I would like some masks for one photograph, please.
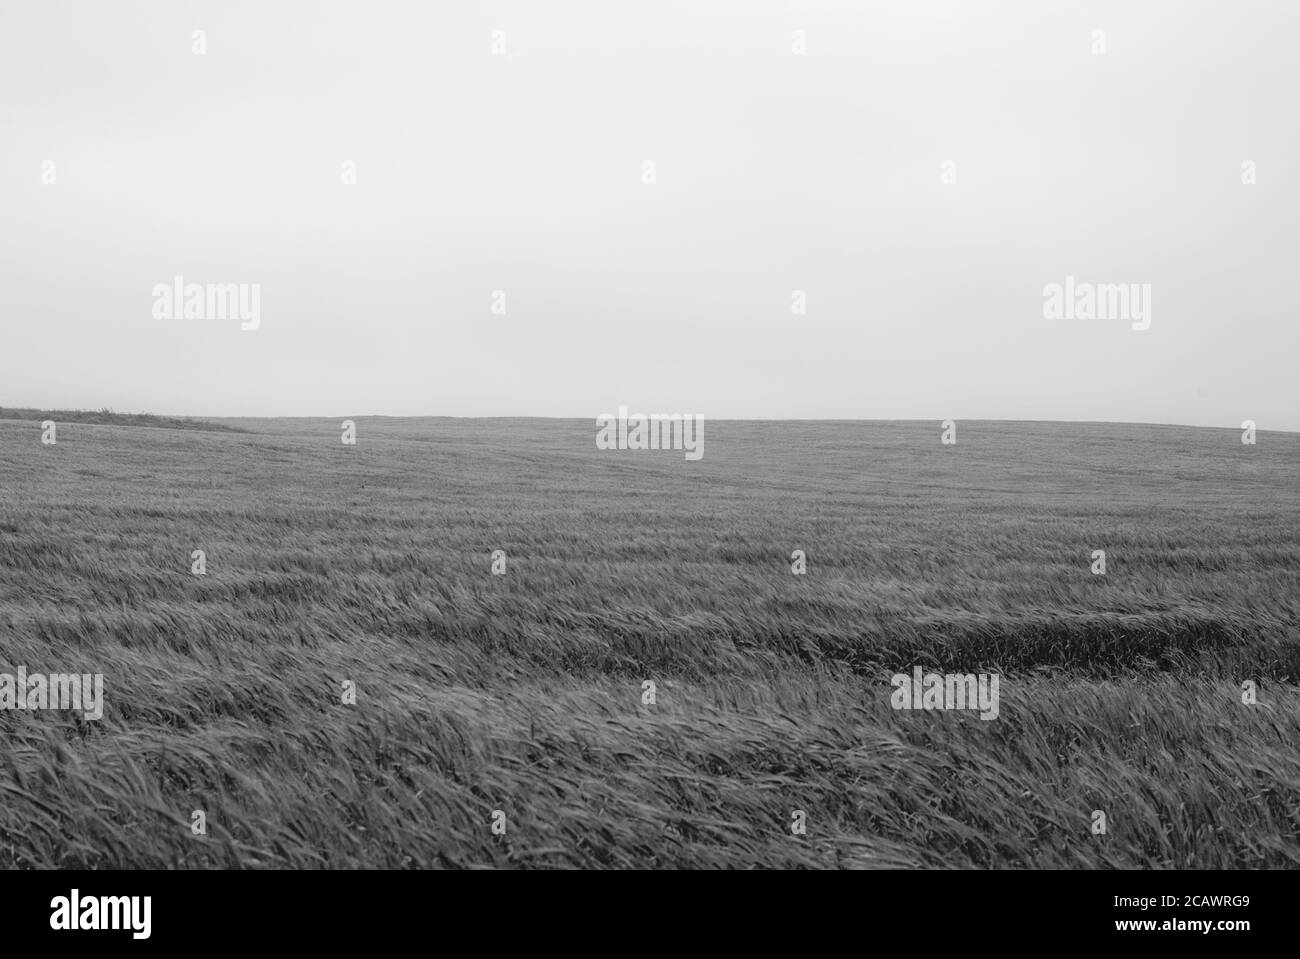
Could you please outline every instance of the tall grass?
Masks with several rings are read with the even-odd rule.
[[[162,416],[144,413],[119,413],[107,408],[96,411],[80,410],[53,410],[30,408],[10,408],[0,407],[0,419],[29,420],[39,422],[50,420],[59,424],[68,422],[86,424],[139,426],[174,429],[238,432],[237,428],[211,420]]]
[[[13,867],[756,867],[1275,867],[1300,865],[1300,626],[1300,489],[1294,479],[1300,436],[1267,433],[1243,448],[1236,431],[1076,424],[963,423],[958,446],[942,447],[932,423],[708,423],[705,459],[688,464],[679,453],[597,452],[590,422],[357,419],[358,446],[340,445],[338,420],[231,421],[246,432],[182,432],[68,422],[48,448],[31,422],[0,420],[0,670],[103,672],[108,706],[100,723],[62,712],[0,712],[0,863]],[[891,710],[889,675],[912,668],[1001,673],[1001,716]],[[1107,549],[1108,576],[1089,573],[1090,550]],[[191,550],[207,551],[208,576],[190,575]],[[508,575],[490,576],[491,551],[507,551]],[[807,551],[808,575],[790,575],[789,553]],[[1241,703],[1241,681],[1259,682],[1259,704]],[[790,834],[792,810],[807,812],[807,836]],[[208,836],[191,834],[192,811],[206,812]],[[1092,810],[1107,813],[1107,835],[1091,834]],[[343,681],[357,683],[357,705],[341,703]],[[642,705],[642,681],[657,683],[657,703]],[[508,816],[503,838],[489,828],[496,809]]]

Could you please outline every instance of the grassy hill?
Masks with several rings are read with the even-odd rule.
[[[69,422],[87,424],[135,426],[174,429],[235,432],[242,431],[237,428],[209,420],[169,417],[143,413],[118,413],[107,409],[98,411],[70,410],[48,410],[29,408],[12,408],[0,407],[0,419],[31,420],[39,423],[50,419],[58,424]]]
[[[54,414],[59,443],[44,447],[26,423],[0,420],[0,670],[103,672],[107,707],[99,723],[61,712],[0,711],[0,865],[16,867],[583,866],[1275,867],[1300,865],[1300,482],[1300,435],[1268,433],[1244,447],[1237,431],[1130,425],[960,422],[957,446],[942,447],[938,422],[709,422],[699,463],[672,452],[597,451],[593,421],[357,418],[357,446],[341,445],[339,420],[230,420],[241,432],[93,429]],[[1000,717],[891,709],[891,673],[923,669],[1000,674]],[[1107,551],[1107,575],[1089,571],[1093,549]],[[792,550],[807,552],[807,575],[791,575]],[[208,836],[191,834],[192,811],[206,812]],[[1242,704],[1242,681],[1258,683],[1258,704]],[[206,551],[207,575],[191,575],[194,549]],[[807,835],[791,835],[793,811],[807,814]],[[490,574],[495,549],[507,553],[506,575]],[[492,835],[493,810],[506,813],[506,835]],[[1090,831],[1095,810],[1107,814],[1107,834]],[[656,683],[656,703],[642,703],[644,681]],[[355,683],[356,705],[343,704],[344,682]]]

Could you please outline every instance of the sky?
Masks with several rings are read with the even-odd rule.
[[[1296,277],[1300,248],[1300,6],[1292,2],[858,2],[678,0],[647,2],[255,2],[3,0],[0,28],[0,405],[219,416],[408,415],[592,417],[619,407],[721,418],[961,418],[1129,421],[1300,430]],[[1120,317],[1046,318],[1045,286],[1079,282],[1150,288],[1149,328]],[[225,316],[159,318],[157,286],[184,283],[258,285],[257,328]]]

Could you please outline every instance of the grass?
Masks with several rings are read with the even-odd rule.
[[[229,420],[240,432],[169,431],[62,421],[54,447],[29,423],[0,419],[0,670],[103,672],[107,707],[99,723],[65,712],[0,711],[0,863],[10,867],[1256,867],[1300,866],[1300,483],[1300,435],[1262,432],[1252,448],[1235,431],[1129,425],[961,422],[958,446],[942,447],[938,422],[709,423],[699,463],[677,453],[596,451],[592,421],[357,419],[357,446],[341,445],[339,420]],[[914,667],[1001,674],[1001,715],[892,710],[890,674]],[[1107,550],[1107,576],[1090,574],[1091,550]],[[807,551],[808,575],[791,575],[791,550]],[[207,552],[207,576],[190,575],[193,549]],[[1241,681],[1259,683],[1258,705],[1241,703]],[[508,574],[490,575],[494,549],[507,551]],[[791,835],[791,811],[806,811],[807,835]],[[208,835],[191,834],[192,811],[206,812]],[[1106,812],[1108,833],[1091,834],[1092,811]],[[506,835],[492,835],[492,810],[506,812]],[[340,701],[344,680],[357,684],[356,706]],[[657,684],[656,704],[641,703],[644,680]]]
[[[206,419],[167,417],[144,413],[119,413],[106,408],[96,411],[74,410],[50,410],[30,408],[10,408],[0,407],[0,420],[8,419],[29,420],[37,422],[53,421],[58,425],[66,422],[86,424],[137,426],[172,429],[235,432],[243,432],[239,428]]]

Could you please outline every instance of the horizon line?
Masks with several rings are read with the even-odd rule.
[[[898,423],[943,422],[947,419],[959,422],[1066,424],[1112,426],[1142,426],[1175,428],[1241,430],[1241,424],[1229,425],[1130,420],[1003,418],[971,416],[913,417],[717,417],[705,416],[706,420],[717,422],[777,423],[792,422],[821,423]],[[200,420],[336,420],[341,416],[333,414],[282,415],[228,415],[216,414],[128,412],[108,408],[94,409],[62,409],[0,405],[0,419],[13,419],[3,414],[10,410],[34,410],[42,412],[84,413]],[[348,413],[342,419],[394,419],[522,420],[526,419],[568,421],[595,420],[600,416],[618,414],[599,414],[595,416],[560,416],[525,414],[470,415],[427,414]],[[1267,432],[1300,434],[1300,429],[1260,427],[1256,421],[1256,432]],[[637,412],[628,415],[644,416],[657,415]],[[682,414],[700,416],[705,414]]]

